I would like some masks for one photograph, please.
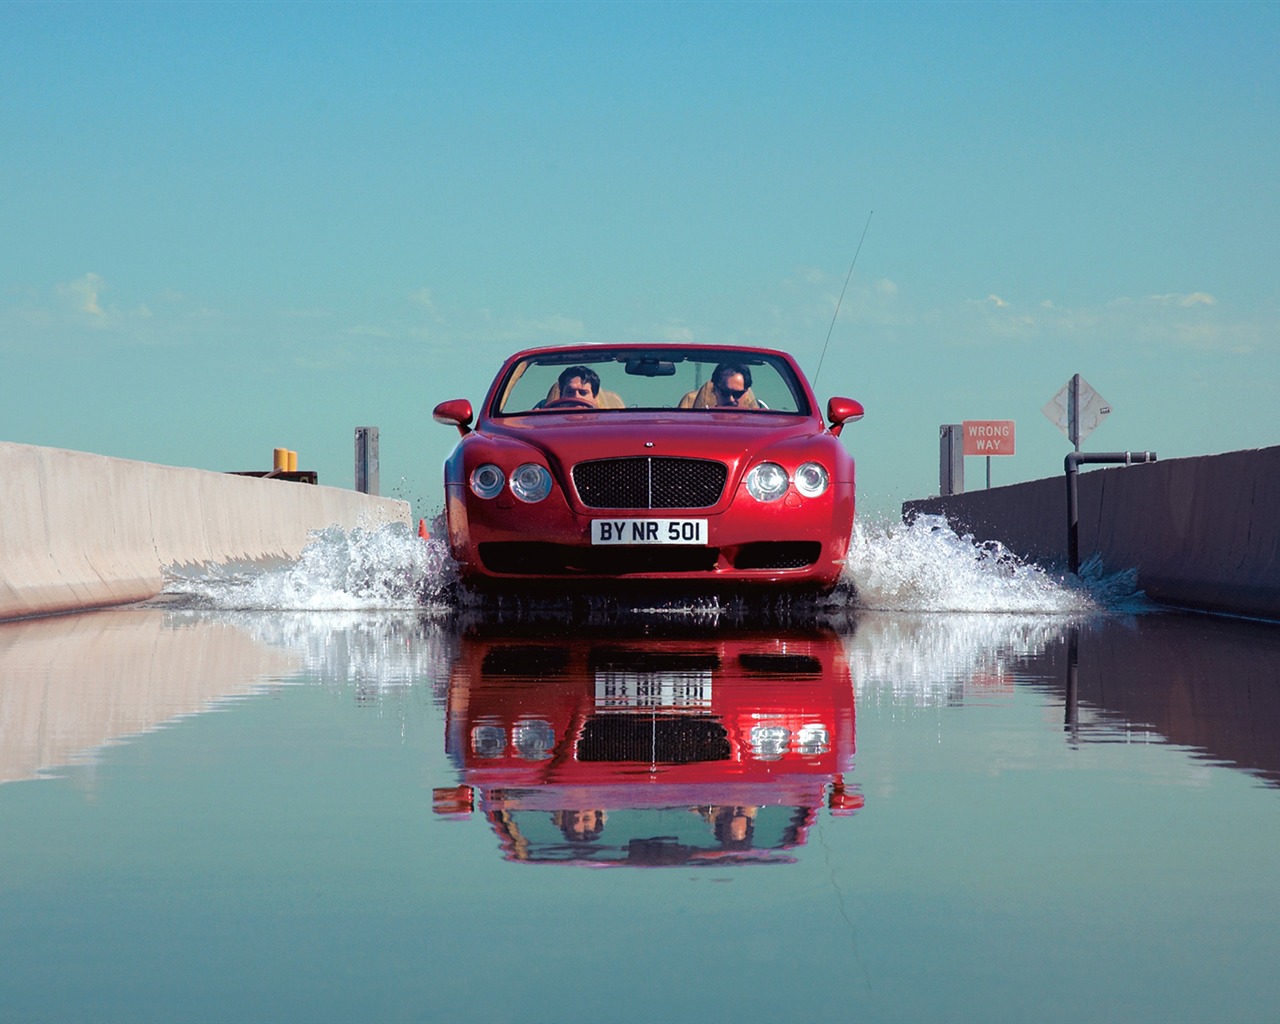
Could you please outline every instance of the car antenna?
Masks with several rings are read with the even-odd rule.
[[[851,264],[843,287],[839,297],[822,351],[819,362],[812,384],[815,390],[822,366],[841,305],[855,266],[874,212],[872,209],[869,214]]]

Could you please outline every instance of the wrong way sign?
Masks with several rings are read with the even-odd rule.
[[[999,420],[997,421],[962,421],[963,452],[964,456],[1015,456],[1015,422],[1011,420]]]

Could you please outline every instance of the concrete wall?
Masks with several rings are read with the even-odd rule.
[[[90,615],[56,616],[6,623],[0,630],[0,783],[36,778],[49,769],[93,760],[99,748],[157,728],[179,717],[208,710],[224,700],[243,696],[298,671],[300,658],[293,651],[270,648],[222,619],[188,621],[177,629],[161,608],[98,612]]]
[[[1133,466],[1104,468],[1080,467],[1080,561],[1099,553],[1109,569],[1137,568],[1139,584],[1152,599],[1175,606],[1280,620],[1280,446]],[[1067,552],[1065,473],[1054,478],[952,496],[908,502],[902,508],[906,518],[919,513],[945,515],[959,533],[971,533],[978,540],[999,540],[1018,555],[1045,564],[1065,565]]]
[[[157,596],[163,587],[162,568],[297,557],[312,531],[332,525],[348,528],[411,520],[408,503],[341,489],[151,464],[71,451],[0,442],[0,620],[127,603]]]

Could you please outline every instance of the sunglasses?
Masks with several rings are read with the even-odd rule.
[[[717,387],[717,391],[721,394],[727,397],[732,397],[739,400],[746,394],[746,389],[731,389],[723,387]]]

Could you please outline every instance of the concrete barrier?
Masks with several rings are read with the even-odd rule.
[[[334,525],[346,528],[410,521],[409,503],[340,489],[158,465],[72,451],[0,442],[0,620],[122,604],[148,599],[161,593],[164,568],[295,558],[306,544],[310,531]]]
[[[101,748],[160,727],[180,717],[203,712],[225,701],[251,694],[299,671],[300,657],[290,650],[267,647],[244,631],[220,619],[184,621],[179,629],[162,609],[152,608],[39,618],[7,623],[0,630],[0,679],[3,683],[0,713],[0,783],[36,778],[67,765],[92,762]]]
[[[1109,569],[1136,568],[1139,586],[1155,601],[1179,607],[1280,620],[1280,446],[1140,465],[1080,471],[1080,560],[1099,554]],[[958,532],[983,540],[998,540],[1017,555],[1047,565],[1065,565],[1067,554],[1065,473],[1054,478],[952,496],[909,501],[903,505],[904,518],[922,514],[944,515]]]

